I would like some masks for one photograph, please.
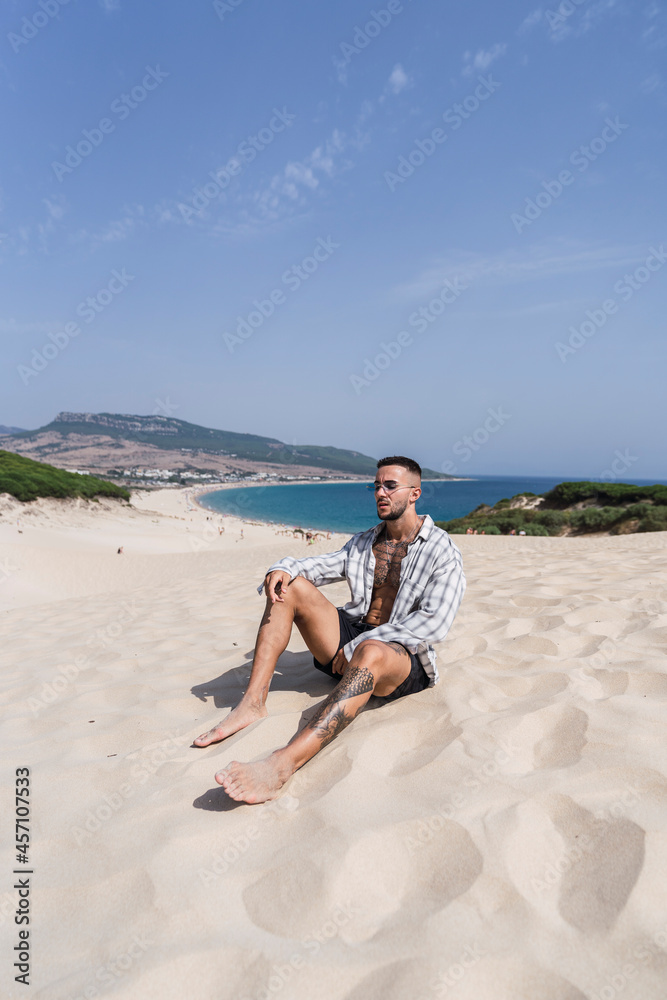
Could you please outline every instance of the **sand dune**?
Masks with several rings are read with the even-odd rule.
[[[667,758],[666,747],[667,533],[579,539],[460,536],[469,588],[450,635],[439,650],[442,681],[437,687],[386,706],[371,705],[350,728],[293,777],[277,801],[255,807],[231,803],[212,777],[229,759],[256,759],[286,741],[329,689],[296,633],[274,679],[267,719],[214,748],[194,750],[190,740],[223,715],[245,686],[262,601],[254,590],[268,565],[280,554],[330,550],[342,537],[311,547],[262,527],[224,518],[225,534],[217,537],[202,510],[187,511],[182,490],[139,497],[133,509],[40,501],[38,513],[19,515],[7,501],[0,520],[0,556],[6,569],[0,588],[6,743],[5,813],[13,817],[13,768],[32,769],[33,973],[30,995],[43,1000],[89,997],[231,1000],[279,997],[289,1000],[579,1000],[659,1000],[667,995]],[[15,895],[0,896],[0,919],[13,946]],[[4,965],[2,996],[28,995]],[[324,591],[337,604],[347,599],[344,584]],[[12,871],[14,853],[4,848],[5,872]]]

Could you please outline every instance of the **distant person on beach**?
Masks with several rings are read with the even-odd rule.
[[[447,533],[435,525],[429,514],[418,516],[414,507],[421,494],[421,468],[414,460],[396,455],[379,461],[373,489],[380,524],[354,535],[338,552],[301,558],[286,557],[271,566],[258,590],[266,594],[266,605],[259,629],[248,687],[240,702],[221,723],[193,741],[195,746],[205,747],[224,739],[267,716],[266,701],[277,660],[287,647],[295,623],[314,659],[314,666],[338,682],[303,729],[284,747],[255,763],[233,761],[216,774],[216,780],[233,800],[257,803],[273,798],[288,778],[349,725],[373,695],[385,703],[430,687],[438,681],[435,653],[431,644],[445,639],[466,589],[460,552]],[[341,580],[347,580],[352,598],[343,608],[337,608],[316,588]]]

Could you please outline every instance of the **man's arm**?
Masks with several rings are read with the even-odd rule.
[[[392,641],[399,642],[412,652],[417,652],[420,644],[438,642],[444,639],[453,621],[465,591],[466,583],[459,550],[451,550],[439,558],[419,601],[419,608],[398,622],[382,624],[357,636],[343,647],[344,658],[349,662],[356,646],[365,639],[375,639],[387,642]]]
[[[287,556],[268,568],[266,575],[278,570],[286,571],[292,579],[300,575],[316,586],[337,582],[346,578],[345,569],[347,560],[349,541],[343,548],[335,552],[298,559]],[[257,588],[260,595],[264,587],[264,582]]]

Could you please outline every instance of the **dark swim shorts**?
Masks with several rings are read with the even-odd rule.
[[[429,686],[429,678],[417,656],[406,649],[411,661],[410,673],[402,683],[390,694],[382,697],[376,696],[381,702],[387,702],[395,700],[406,695],[419,692]],[[375,629],[373,625],[362,622],[361,617],[353,618],[340,608],[338,609],[340,632],[338,650],[360,634]],[[326,664],[321,664],[314,658],[314,666],[339,682],[342,675],[334,674],[332,667],[333,659]]]

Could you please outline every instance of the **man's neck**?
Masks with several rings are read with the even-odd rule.
[[[407,512],[397,519],[392,521],[385,521],[386,536],[390,541],[401,542],[416,536],[423,521],[423,517],[418,516],[413,507],[411,513]]]

